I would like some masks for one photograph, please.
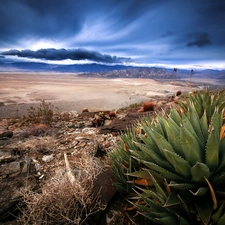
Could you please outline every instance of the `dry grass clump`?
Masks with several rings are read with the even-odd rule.
[[[86,155],[75,162],[76,171],[72,170],[74,178],[75,178],[73,182],[68,178],[68,173],[63,169],[58,169],[53,177],[42,185],[39,192],[34,192],[27,187],[27,188],[20,191],[23,197],[23,201],[26,207],[21,209],[21,215],[18,219],[18,223],[27,225],[32,224],[40,225],[47,224],[76,224],[78,225],[85,224],[91,215],[105,208],[101,203],[99,199],[99,194],[93,193],[94,179],[100,171],[100,169],[94,158]]]
[[[44,124],[48,124],[50,125],[53,121],[53,119],[54,111],[58,109],[53,105],[50,103],[46,103],[45,100],[40,100],[40,102],[39,106],[35,108],[36,107],[31,106],[27,111],[27,116],[23,116],[23,120],[24,120],[29,123],[34,124],[38,124],[42,123]]]
[[[15,146],[15,143],[8,147],[21,152],[21,154],[28,153],[28,155],[31,154],[47,154],[55,152],[58,150],[57,147],[56,140],[54,136],[32,136],[25,140],[17,142]]]

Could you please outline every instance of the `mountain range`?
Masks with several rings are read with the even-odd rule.
[[[174,73],[173,69],[160,68],[154,67],[137,67],[122,65],[104,65],[95,63],[89,64],[78,64],[68,65],[52,64],[32,62],[23,62],[5,61],[0,59],[0,72],[42,72],[79,73],[79,76],[90,77],[118,78],[140,78],[163,79],[174,79]],[[204,78],[225,79],[225,70],[195,70],[192,77]],[[190,77],[190,70],[178,69],[176,75],[177,79]]]

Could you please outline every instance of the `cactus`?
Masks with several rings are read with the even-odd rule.
[[[128,201],[134,205],[140,214],[142,214],[156,224],[180,224],[184,225],[189,224],[225,224],[225,211],[224,207],[225,201],[225,140],[224,136],[225,126],[223,121],[224,103],[224,96],[222,92],[217,91],[213,97],[207,92],[189,96],[186,101],[180,104],[183,109],[183,113],[174,108],[167,114],[163,116],[158,114],[155,118],[146,117],[142,119],[130,130],[126,133],[121,135],[121,140],[115,149],[110,155],[110,160],[116,180],[115,185],[119,191],[130,194]]]

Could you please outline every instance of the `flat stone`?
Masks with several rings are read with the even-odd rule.
[[[13,157],[9,152],[1,151],[0,149],[0,163],[8,161],[10,161]]]
[[[3,164],[1,168],[0,169],[0,174],[3,175],[9,175],[17,173],[18,173],[22,172],[20,170],[20,162],[12,162],[11,163],[4,165]]]

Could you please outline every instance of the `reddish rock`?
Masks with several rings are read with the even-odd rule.
[[[89,111],[87,108],[83,108],[82,113],[86,112],[90,112]]]
[[[144,112],[149,111],[154,111],[154,103],[150,101],[146,102],[143,104],[143,110]]]
[[[179,89],[176,93],[176,96],[178,96],[182,94],[182,93]]]
[[[116,113],[114,111],[110,111],[108,114],[109,117],[111,118],[115,118],[116,117]]]

